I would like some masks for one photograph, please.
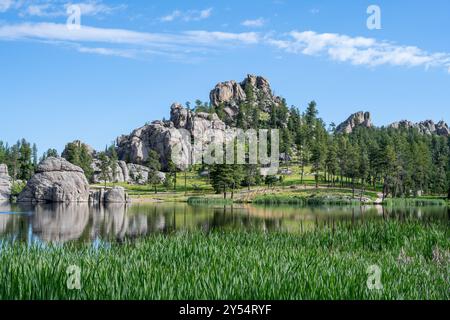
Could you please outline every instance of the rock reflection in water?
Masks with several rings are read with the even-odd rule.
[[[240,205],[234,206],[194,206],[178,203],[164,203],[160,204],[136,204],[132,205],[114,204],[91,206],[87,204],[60,204],[31,206],[0,204],[0,211],[12,214],[0,214],[0,239],[26,242],[63,243],[75,241],[87,243],[100,241],[111,242],[122,242],[127,239],[133,239],[157,233],[170,233],[176,230],[202,230],[206,232],[213,230],[253,230],[259,232],[270,232],[279,231],[297,233],[320,227],[332,227],[341,222],[357,225],[361,221],[369,221],[373,219],[396,219],[401,221],[411,219],[426,221],[430,219],[439,219],[448,224],[449,214],[446,207],[432,207],[388,208],[369,206],[335,207],[255,206]]]
[[[4,233],[7,229],[9,224],[10,224],[12,216],[6,213],[11,211],[11,207],[9,203],[7,202],[1,202],[0,200],[0,234]]]
[[[90,211],[88,203],[81,203],[77,204],[44,204],[36,205],[32,219],[32,230],[34,235],[44,242],[66,242],[72,240],[77,240],[81,238],[89,222]]]
[[[147,223],[147,217],[144,215],[130,215],[128,211],[131,205],[111,203],[104,205],[93,207],[93,221],[91,231],[91,239],[97,238],[122,240],[127,237],[133,238],[136,237],[146,235],[148,230]]]

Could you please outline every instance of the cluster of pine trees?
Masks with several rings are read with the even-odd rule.
[[[38,163],[37,149],[36,144],[32,144],[24,139],[17,141],[15,145],[10,146],[2,141],[0,141],[0,164],[6,164],[8,167],[10,176],[15,180],[28,180],[34,173],[36,167]]]
[[[333,124],[327,131],[323,121],[319,118],[315,102],[311,102],[304,114],[300,115],[298,111],[292,112],[288,124],[288,138],[294,141],[295,151],[289,148],[289,144],[284,143],[287,153],[298,158],[301,168],[310,165],[316,177],[316,184],[319,180],[335,185],[365,188],[370,185],[373,189],[380,187],[385,197],[389,195],[393,197],[416,196],[425,193],[439,194],[450,193],[450,138],[434,135],[421,134],[417,129],[411,128],[377,128],[357,127],[349,134],[338,132]]]
[[[307,168],[314,174],[317,187],[321,182],[334,186],[379,190],[383,190],[383,196],[402,197],[417,196],[423,194],[446,194],[450,197],[450,137],[422,134],[416,129],[373,128],[357,127],[349,134],[336,131],[336,127],[333,123],[328,127],[318,115],[317,105],[313,100],[302,114],[297,107],[288,108],[284,99],[280,106],[272,106],[268,112],[266,106],[260,106],[250,91],[246,92],[249,99],[240,106],[238,115],[232,122],[220,113],[228,124],[244,129],[278,128],[280,132],[280,151],[287,165],[296,165],[300,167],[302,185]],[[257,176],[258,168],[250,165],[238,166],[215,165],[210,168],[212,185],[216,191],[226,193],[227,188],[232,190],[236,187],[253,185],[261,183],[261,178]],[[273,183],[276,179],[272,177],[266,177],[266,184]],[[215,112],[217,108],[209,110],[197,102],[203,111]]]
[[[65,159],[73,164],[82,168],[85,174],[86,178],[90,181],[92,177],[93,173],[92,165],[93,159],[92,155],[87,145],[80,142],[73,142],[67,144],[64,150],[62,155]]]

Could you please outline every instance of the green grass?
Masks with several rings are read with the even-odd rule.
[[[333,227],[316,229],[303,234],[227,232],[215,232],[207,234],[200,232],[157,235],[133,243],[117,244],[94,249],[90,246],[71,245],[38,247],[19,244],[0,244],[0,299],[346,299],[450,299],[449,286],[450,237],[448,225],[432,222],[382,220],[378,222],[339,223]],[[66,288],[66,270],[69,265],[78,265],[81,269],[82,291],[71,291]],[[378,264],[382,271],[383,291],[372,291],[367,288],[367,267]]]
[[[299,191],[293,190],[291,191],[273,194],[267,194],[255,197],[252,202],[258,204],[276,204],[311,205],[322,205],[326,204],[333,205],[345,205],[360,204],[360,198],[358,193],[355,194],[355,198],[352,197],[352,190],[332,189],[312,189],[310,190],[303,190]],[[363,196],[372,200],[376,198],[376,194],[371,192],[366,192]]]
[[[349,186],[341,188],[339,186],[331,187],[326,183],[321,180],[319,184],[322,188],[320,189],[315,189],[315,178],[311,171],[311,167],[305,167],[305,174],[302,183],[301,176],[301,168],[298,166],[290,166],[286,167],[293,172],[291,175],[284,175],[282,183],[278,183],[275,187],[282,190],[276,196],[270,195],[266,197],[258,197],[254,199],[247,199],[243,200],[238,194],[242,191],[247,191],[247,187],[236,190],[235,202],[244,202],[253,201],[257,203],[274,204],[291,204],[295,205],[306,204],[359,204],[359,190],[356,188],[355,199],[348,199],[353,192]],[[198,198],[206,196],[220,199],[220,195],[216,196],[214,191],[207,178],[198,175],[199,168],[197,165],[194,169],[186,173],[186,188],[185,185],[185,177],[184,172],[177,173],[177,185],[176,190],[159,185],[156,194],[153,186],[149,185],[132,185],[125,183],[107,184],[108,188],[116,185],[124,187],[132,198],[148,199],[158,200],[168,202],[184,202],[195,201],[195,203],[216,203],[225,202],[216,199],[212,200],[202,200]],[[443,200],[443,196],[437,196],[427,195],[422,197],[413,199],[387,199],[385,204],[390,205],[416,205],[420,206],[427,205],[450,205],[450,201]],[[374,200],[378,198],[377,191],[367,190],[364,193],[364,197]],[[307,187],[307,190],[295,190],[294,187]],[[252,187],[252,190],[260,189],[266,185]],[[377,190],[381,192],[381,186],[377,186]],[[100,187],[104,184],[92,185]],[[369,189],[373,187],[365,186]],[[284,165],[280,168],[286,168]]]
[[[432,198],[423,197],[419,198],[401,198],[387,199],[384,201],[384,205],[391,206],[444,206],[448,205],[448,201],[445,200],[441,198]]]
[[[190,204],[232,204],[234,200],[230,199],[219,198],[203,197],[190,197],[187,199],[187,203]]]

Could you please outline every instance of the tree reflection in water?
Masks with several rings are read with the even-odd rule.
[[[389,208],[369,206],[332,207],[328,206],[314,207],[237,205],[233,206],[195,206],[179,203],[137,204],[131,205],[113,204],[93,206],[86,204],[41,204],[34,206],[2,204],[0,206],[0,226],[0,238],[9,241],[55,243],[78,242],[121,242],[159,233],[169,234],[178,230],[201,230],[205,232],[216,230],[251,230],[259,232],[273,232],[278,231],[298,233],[319,228],[334,228],[339,223],[347,223],[356,228],[359,222],[374,219],[396,219],[402,221],[413,219],[426,222],[432,219],[440,219],[446,224],[450,218],[450,209],[443,207],[423,207]]]

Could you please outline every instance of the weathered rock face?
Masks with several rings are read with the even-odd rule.
[[[190,157],[191,151],[190,141],[186,140],[179,129],[183,129],[184,132],[191,136],[204,137],[204,142],[207,146],[207,132],[211,129],[224,131],[226,127],[216,114],[196,113],[183,108],[180,104],[173,104],[171,108],[171,117],[170,121],[156,121],[135,130],[129,136],[123,136],[117,139],[118,151],[118,155],[120,159],[129,163],[142,164],[147,161],[150,150],[154,150],[159,154],[163,169],[167,169],[168,164],[171,159],[175,146],[179,150],[176,152],[186,159]],[[130,178],[131,178],[133,168],[128,167]]]
[[[441,121],[436,124],[431,120],[427,120],[417,123],[405,120],[393,123],[388,127],[396,129],[403,128],[410,129],[412,128],[417,129],[420,133],[429,135],[434,134],[441,136],[450,136],[450,130],[447,124],[443,121]]]
[[[123,187],[114,187],[110,189],[105,189],[103,188],[99,189],[91,190],[89,198],[89,202],[94,204],[117,203],[130,203],[131,200]]]
[[[163,169],[166,169],[176,146],[176,154],[183,159],[189,159],[192,154],[192,147],[180,133],[178,129],[183,129],[190,135],[200,139],[203,150],[209,146],[211,137],[207,134],[212,129],[221,136],[215,139],[224,139],[226,127],[225,123],[215,114],[189,111],[176,103],[171,106],[170,121],[155,121],[133,131],[130,135],[122,136],[117,139],[119,159],[129,163],[144,164],[147,160],[150,149],[159,153]],[[241,83],[230,81],[219,83],[210,93],[211,104],[216,107],[222,106],[229,120],[234,121],[239,111],[239,105],[243,102],[249,103],[265,112],[270,112],[272,106],[282,105],[282,99],[274,95],[267,79],[249,74]],[[183,165],[178,165],[179,169],[184,169]],[[252,97],[246,97],[251,93]]]
[[[116,167],[116,173],[113,177],[111,166],[109,172],[109,179],[106,180],[106,182],[137,184],[144,185],[148,183],[149,168],[141,165],[130,163],[128,164],[123,161],[118,161]],[[100,161],[96,159],[92,162],[92,166],[94,173],[92,178],[92,182],[97,184],[104,183],[100,168]],[[158,172],[158,176],[160,177],[160,181],[162,184],[165,180],[165,174],[162,172]]]
[[[124,188],[120,187],[115,187],[105,192],[105,196],[104,203],[125,203],[129,202],[129,199],[127,193],[126,193]]]
[[[247,98],[243,88],[240,84],[233,80],[231,81],[223,82],[216,85],[216,87],[211,91],[210,96],[210,100],[213,106],[218,106],[223,105],[225,111],[229,117],[234,117],[237,113],[238,108],[240,103],[244,102]]]
[[[210,100],[212,105],[216,107],[222,105],[227,115],[230,119],[234,119],[239,111],[239,105],[244,102],[252,103],[256,106],[260,107],[264,112],[269,112],[272,105],[280,105],[282,101],[281,97],[274,96],[268,80],[259,76],[249,75],[239,84],[235,81],[228,81],[217,84],[210,94]],[[254,97],[247,97],[247,93],[251,93]]]
[[[148,167],[143,166],[135,164],[128,164],[129,176],[129,180],[128,182],[132,184],[138,184],[143,185],[148,183],[148,178],[150,170]],[[165,173],[161,172],[157,172],[157,174],[156,174],[159,178],[160,183],[164,183],[166,177]]]
[[[11,194],[11,190],[12,180],[8,173],[8,168],[5,164],[0,164],[0,202],[7,201],[10,199]]]
[[[368,112],[362,112],[362,111],[351,115],[348,119],[339,125],[335,130],[339,133],[346,133],[348,134],[352,132],[355,128],[360,126],[364,127],[369,128],[373,126],[372,123],[371,114]]]
[[[129,182],[129,177],[127,164],[123,161],[118,161],[116,164],[115,173],[113,173],[113,169],[111,166],[109,169],[107,182],[113,182],[118,183]],[[103,183],[104,181],[101,172],[101,164],[100,160],[94,159],[91,165],[93,172],[93,174],[91,179],[93,183]]]
[[[28,182],[23,192],[19,195],[18,202],[38,203],[49,202],[87,202],[89,199],[89,185],[82,169],[70,163],[62,158],[56,158],[50,157],[42,162],[38,167],[36,173]]]

